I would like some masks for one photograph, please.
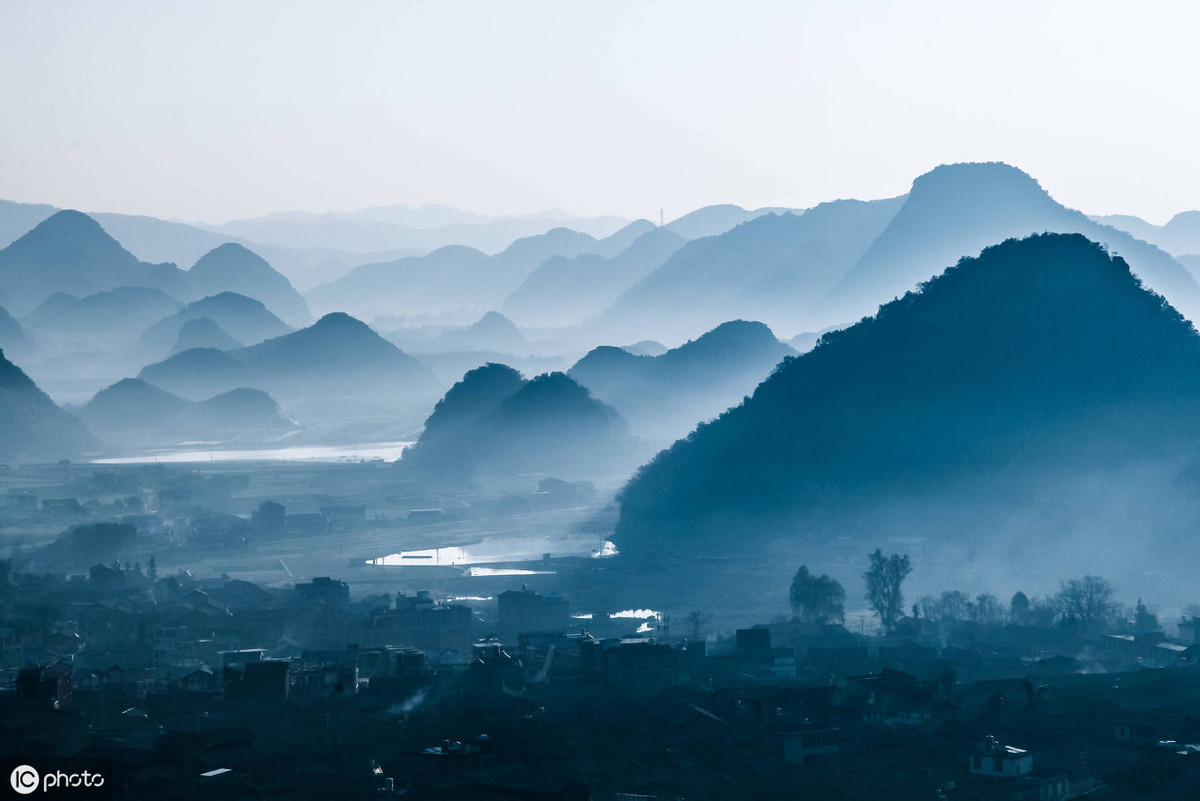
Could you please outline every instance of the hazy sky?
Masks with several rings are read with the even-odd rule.
[[[1198,13],[1183,4],[1079,2],[670,2],[277,2],[59,2],[0,0],[0,197],[72,207],[214,221],[291,209],[345,210],[374,205],[444,203],[487,214],[549,209],[655,217],[661,205],[669,218],[709,203],[804,206],[839,197],[879,198],[905,192],[915,176],[943,162],[1002,159],[1031,173],[1062,203],[1093,213],[1134,213],[1160,223],[1179,210],[1200,208],[1200,148],[1197,144]]]

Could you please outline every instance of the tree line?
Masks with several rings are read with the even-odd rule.
[[[1086,575],[1081,578],[1061,581],[1058,593],[1031,598],[1018,590],[1006,604],[992,594],[984,593],[973,597],[959,590],[946,590],[938,596],[926,595],[908,607],[911,619],[934,622],[949,621],[967,621],[987,625],[1010,624],[1045,628],[1058,627],[1093,633],[1121,630],[1158,631],[1161,627],[1156,613],[1139,599],[1133,608],[1117,602],[1114,585],[1102,576]],[[862,574],[866,587],[865,600],[878,617],[885,632],[891,633],[906,615],[903,582],[913,569],[910,556],[897,554],[885,555],[877,548],[869,557],[868,569]],[[827,575],[814,575],[806,565],[801,565],[792,580],[788,596],[795,620],[807,625],[843,624],[845,616],[845,590],[841,583]]]

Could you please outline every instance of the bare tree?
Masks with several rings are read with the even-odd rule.
[[[989,594],[980,594],[976,598],[971,610],[972,620],[985,625],[996,625],[1002,623],[1004,618],[1004,611],[996,596]]]
[[[1061,582],[1060,591],[1054,598],[1062,620],[1088,630],[1099,630],[1111,625],[1118,612],[1118,606],[1114,599],[1115,592],[1111,583],[1100,576],[1088,575],[1082,578]]]
[[[902,588],[902,582],[912,569],[910,556],[893,554],[885,558],[879,548],[870,555],[870,567],[863,575],[867,587],[866,600],[879,616],[885,631],[890,632],[901,615],[904,607]]]

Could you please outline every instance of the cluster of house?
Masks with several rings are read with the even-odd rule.
[[[514,798],[721,797],[769,795],[780,781],[816,797],[834,790],[849,798],[1060,799],[1174,791],[1200,778],[1200,676],[1194,644],[1152,634],[1083,636],[1055,630],[942,622],[890,637],[862,637],[840,626],[760,625],[709,642],[672,639],[633,631],[640,621],[602,615],[573,616],[567,598],[514,588],[477,608],[422,592],[354,598],[347,583],[326,576],[276,589],[230,579],[152,578],[141,570],[97,563],[84,577],[14,576],[0,569],[0,664],[10,678],[0,693],[0,741],[13,756],[51,754],[104,761],[136,797],[251,796],[270,784],[298,798],[343,787],[413,796]]]

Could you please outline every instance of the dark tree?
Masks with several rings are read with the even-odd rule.
[[[713,617],[711,613],[696,611],[692,611],[687,615],[686,620],[691,640],[694,641],[702,641],[705,637],[705,631],[711,622]]]
[[[1159,631],[1161,627],[1159,621],[1157,614],[1143,604],[1141,598],[1138,598],[1134,613],[1134,625],[1137,632],[1150,632]]]
[[[1010,604],[1010,618],[1012,622],[1018,625],[1029,625],[1031,618],[1031,606],[1030,601],[1027,595],[1021,591],[1017,591],[1012,597]]]
[[[1001,604],[993,595],[984,593],[977,596],[971,608],[971,616],[973,621],[986,625],[998,625],[1003,621],[1004,615]]]
[[[1061,582],[1060,592],[1054,598],[1064,622],[1076,625],[1086,630],[1099,630],[1110,626],[1116,616],[1118,608],[1114,598],[1114,589],[1111,583],[1100,576],[1089,575],[1084,578]]]
[[[845,591],[841,584],[827,575],[813,576],[804,564],[797,571],[792,581],[790,589],[790,603],[795,617],[805,624],[824,624],[843,623],[844,617]]]
[[[938,682],[945,696],[949,698],[957,681],[957,672],[949,666],[945,666],[939,671]]]
[[[870,605],[878,614],[885,631],[890,632],[902,613],[903,603],[902,582],[912,569],[910,556],[893,554],[885,558],[879,548],[870,555],[870,567],[863,575],[867,588],[866,599]]]

